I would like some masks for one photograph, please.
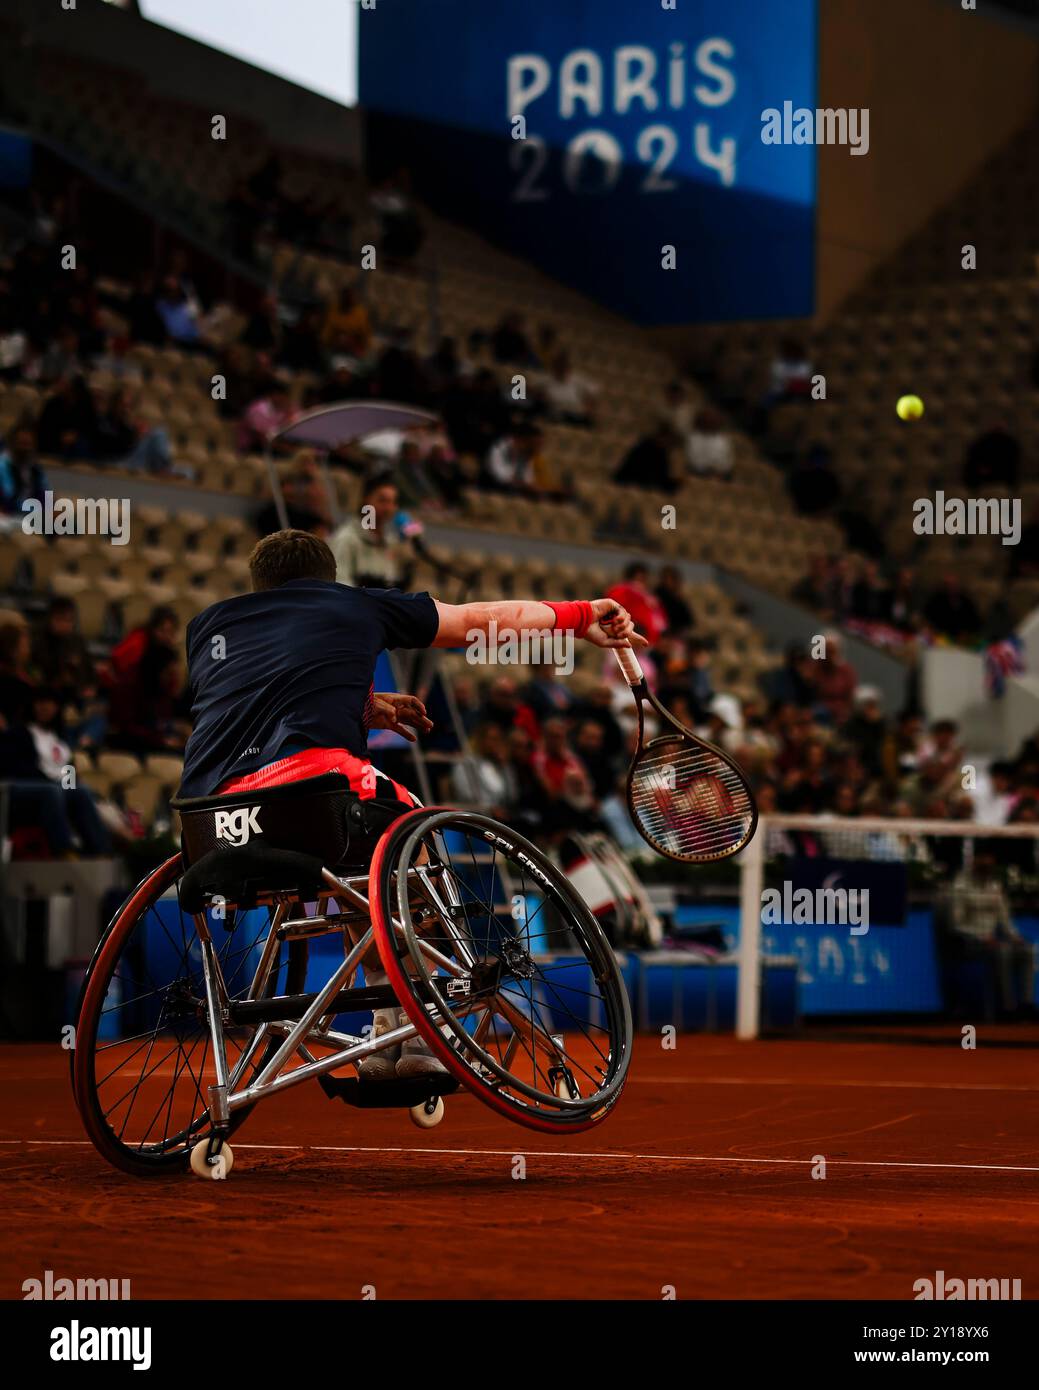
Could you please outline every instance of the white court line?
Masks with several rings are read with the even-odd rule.
[[[1039,1086],[978,1083],[945,1083],[926,1081],[878,1081],[841,1078],[830,1079],[722,1077],[630,1076],[624,1085],[642,1084],[763,1086],[767,1085],[805,1087],[824,1089],[835,1087],[875,1089],[906,1089],[964,1091],[1018,1092],[1033,1093],[1039,1092]]]
[[[444,1156],[544,1157],[570,1161],[578,1159],[599,1160],[630,1160],[669,1163],[761,1165],[813,1167],[816,1159],[776,1158],[618,1152],[596,1152],[540,1151],[520,1148],[506,1149],[444,1148],[394,1146],[346,1146],[291,1144],[255,1144],[235,1143],[233,1148],[245,1150],[388,1154]],[[986,1172],[1039,1173],[1039,1166],[866,1160],[827,1158],[827,1165],[876,1168],[927,1169]],[[0,1140],[0,1145],[92,1147],[89,1141],[18,1140]]]

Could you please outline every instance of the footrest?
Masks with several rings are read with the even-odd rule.
[[[363,1081],[357,1078],[337,1078],[326,1075],[319,1076],[319,1083],[327,1096],[341,1100],[346,1104],[359,1108],[411,1108],[421,1104],[433,1097],[450,1094],[459,1089],[460,1081],[448,1074],[437,1074],[424,1078],[403,1078],[384,1081]]]

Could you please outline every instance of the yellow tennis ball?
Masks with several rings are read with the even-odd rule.
[[[924,413],[924,403],[918,395],[908,394],[899,398],[896,405],[896,412],[899,418],[904,421],[919,419]]]

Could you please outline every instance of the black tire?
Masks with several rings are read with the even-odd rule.
[[[530,842],[505,825],[472,812],[425,808],[404,815],[378,842],[369,880],[370,909],[376,941],[390,982],[417,1029],[443,1064],[490,1108],[542,1133],[577,1132],[601,1122],[619,1099],[630,1063],[632,1035],[631,1013],[624,980],[604,931],[564,875]],[[510,865],[522,910],[519,916],[494,910],[497,863]],[[459,977],[451,987],[423,951],[422,943],[450,959]],[[448,845],[452,837],[490,853],[489,877],[473,847],[470,866],[464,848],[457,866]],[[407,874],[419,866],[434,873],[437,888],[415,883]],[[456,901],[444,920],[448,884],[453,882]],[[512,1040],[502,1053],[498,1017]],[[465,1028],[470,1013],[480,1018],[475,1032]],[[540,906],[527,914],[535,884]],[[558,1022],[570,1019],[571,1044]],[[551,951],[563,948],[567,958],[559,964]],[[562,1050],[547,1040],[563,1032]],[[546,911],[535,935],[534,918]],[[604,1023],[591,1019],[597,1007]]]

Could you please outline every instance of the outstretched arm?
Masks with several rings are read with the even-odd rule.
[[[553,630],[561,626],[599,647],[646,646],[646,640],[638,634],[628,612],[612,599],[600,598],[586,603],[548,603],[535,600],[512,600],[451,605],[435,600],[439,621],[438,633],[432,645],[436,647],[457,647],[465,644],[475,632],[488,635],[492,622],[503,639],[508,632]]]

